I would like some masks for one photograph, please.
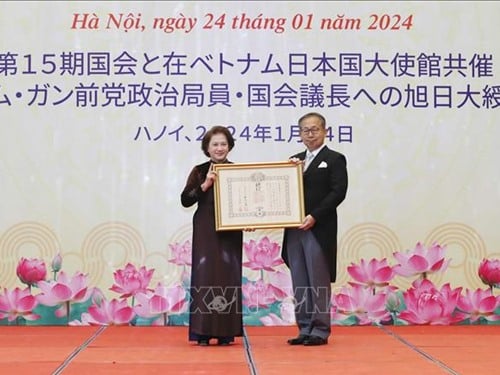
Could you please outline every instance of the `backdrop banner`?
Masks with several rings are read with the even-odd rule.
[[[341,1],[306,2],[256,1],[123,2],[119,1],[17,2],[3,1],[0,6],[0,192],[0,325],[85,325],[90,324],[187,325],[193,208],[182,208],[179,196],[192,167],[207,160],[201,149],[201,137],[214,125],[228,126],[237,141],[229,159],[237,163],[278,163],[303,150],[297,123],[302,114],[316,111],[327,117],[327,146],[345,154],[350,181],[347,197],[339,207],[338,281],[332,285],[332,324],[496,324],[500,317],[500,232],[498,228],[500,213],[499,123],[500,85],[499,2]],[[244,233],[243,295],[244,323],[250,325],[293,325],[294,319],[290,274],[280,257],[283,229],[273,228]],[[151,307],[154,298],[163,301],[159,310]]]

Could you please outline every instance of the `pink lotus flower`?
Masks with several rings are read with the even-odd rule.
[[[445,284],[439,291],[430,280],[426,279],[413,281],[412,287],[408,291],[403,293],[406,309],[400,313],[399,318],[406,321],[411,324],[449,325],[461,321],[466,317],[462,312],[455,311],[462,287],[460,287],[452,290],[449,284]]]
[[[483,259],[480,265],[478,270],[478,274],[483,283],[490,286],[490,288],[495,287],[500,288],[500,259]]]
[[[31,295],[30,288],[28,287],[22,291],[19,287],[9,292],[5,287],[4,290],[4,294],[0,296],[0,319],[7,317],[9,322],[22,318],[31,321],[39,319],[39,315],[32,313],[38,303],[35,297]]]
[[[273,313],[268,313],[270,314],[260,317],[259,320],[263,326],[284,326],[291,325],[282,319],[277,314]]]
[[[32,286],[43,280],[45,280],[47,271],[46,270],[46,266],[43,260],[35,259],[29,259],[22,257],[18,263],[16,270],[16,273],[21,282],[31,287]]]
[[[243,301],[242,301],[245,306],[257,308],[261,307],[266,308],[271,304],[279,300],[277,295],[281,295],[281,291],[277,290],[273,285],[265,283],[262,279],[255,282],[248,282],[242,285],[242,289],[243,297]]]
[[[286,300],[281,302],[280,309],[280,313],[281,317],[276,314],[272,313],[268,315],[264,316],[259,319],[264,326],[285,326],[294,325],[296,321],[295,322],[294,305],[291,300]]]
[[[387,260],[385,258],[381,260],[372,259],[368,262],[361,258],[359,266],[353,263],[347,268],[347,270],[350,276],[356,281],[371,288],[380,287],[386,287],[395,275],[392,267],[387,264]]]
[[[112,325],[116,326],[125,325],[129,325],[129,324],[135,316],[133,308],[127,305],[127,300],[120,300],[114,299],[110,301],[104,300],[103,299],[99,305],[95,304],[91,305],[88,309],[88,315],[82,314],[82,323],[84,322],[89,325]]]
[[[173,258],[168,260],[168,262],[179,265],[191,266],[192,258],[192,249],[191,242],[187,239],[182,245],[178,243],[170,244],[169,245],[173,255]]]
[[[500,320],[500,315],[495,314],[495,310],[500,306],[500,296],[495,297],[492,293],[491,289],[484,290],[478,289],[474,291],[467,289],[464,296],[460,296],[457,306],[462,312],[466,314],[466,317],[470,318],[470,322],[474,322],[481,318],[490,321],[496,321]]]
[[[90,315],[88,312],[85,312],[81,314],[80,320],[73,320],[69,322],[68,323],[69,326],[82,326],[99,325]]]
[[[171,287],[166,287],[159,282],[157,286],[153,292],[141,293],[136,294],[137,304],[134,306],[134,310],[137,315],[146,318],[150,318],[160,316],[152,325],[168,325],[168,314],[178,314],[186,311],[187,304],[186,299],[186,291],[182,286],[178,285]]]
[[[278,266],[284,263],[280,255],[280,245],[275,242],[271,242],[267,236],[266,236],[257,243],[256,241],[252,240],[243,243],[245,254],[249,261],[243,263],[243,266],[255,270],[261,270],[274,271],[274,267]]]
[[[275,289],[275,293],[278,299],[281,300],[285,299],[287,297],[293,297],[293,288],[291,279],[290,274],[280,271],[270,272],[267,275],[269,284],[271,284]]]
[[[39,303],[49,306],[61,305],[61,307],[55,311],[57,317],[67,316],[69,319],[69,309],[71,303],[85,302],[92,296],[94,289],[88,287],[87,275],[85,275],[80,272],[75,273],[73,277],[68,277],[64,271],[61,271],[58,275],[57,280],[53,281],[41,281],[38,285],[42,292],[42,293],[36,296]]]
[[[139,293],[145,293],[149,290],[148,286],[153,275],[154,269],[147,270],[145,266],[143,266],[138,269],[129,262],[124,269],[120,269],[114,272],[113,274],[115,282],[110,289],[115,292],[121,293],[121,298],[127,298],[131,296],[134,296]]]
[[[387,296],[385,292],[378,291],[374,293],[373,289],[364,287],[360,285],[354,285],[351,287],[343,287],[339,293],[332,296],[332,319],[340,321],[352,316],[356,317],[359,325],[366,325],[383,322],[390,320],[391,316],[385,307]]]
[[[408,277],[418,275],[426,278],[428,274],[446,270],[450,261],[450,260],[445,261],[444,256],[445,248],[435,243],[431,247],[425,248],[419,241],[414,249],[405,253],[401,252],[395,252],[394,255],[400,264],[393,267],[394,272],[399,275]]]

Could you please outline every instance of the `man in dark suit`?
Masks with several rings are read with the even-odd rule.
[[[344,155],[329,148],[324,143],[326,132],[326,120],[320,113],[308,113],[299,119],[300,136],[307,150],[294,155],[289,160],[304,163],[303,184],[304,190],[305,220],[299,227],[285,229],[282,250],[282,257],[290,269],[295,299],[295,316],[299,332],[298,336],[288,340],[288,344],[312,346],[327,344],[331,331],[330,303],[331,295],[331,284],[336,278],[337,232],[337,206],[345,199],[348,183],[346,160]]]

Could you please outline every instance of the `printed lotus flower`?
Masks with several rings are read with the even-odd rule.
[[[242,287],[243,299],[242,303],[246,306],[250,308],[266,308],[273,303],[280,299],[276,296],[282,294],[282,292],[272,285],[264,282],[263,280],[259,279],[258,281],[245,283]]]
[[[399,318],[411,324],[449,325],[460,321],[465,318],[465,314],[455,310],[460,297],[461,287],[455,289],[451,289],[450,284],[445,284],[439,291],[429,279],[418,279],[413,282],[412,287],[408,291],[403,293],[406,309],[400,313]]]
[[[259,319],[261,323],[265,326],[285,326],[294,325],[295,323],[294,304],[291,299],[282,301],[280,305],[280,313],[281,317],[274,313],[271,313],[260,318]]]
[[[88,309],[88,313],[82,313],[82,325],[104,325],[108,326],[112,325],[116,326],[129,325],[129,324],[135,316],[133,308],[127,305],[127,300],[121,300],[113,299],[110,301],[102,300],[100,304],[93,304]],[[70,325],[79,325],[74,323],[73,323]]]
[[[490,286],[490,288],[496,287],[500,289],[500,259],[483,259],[480,265],[478,270],[478,274],[483,283]]]
[[[353,285],[350,287],[342,287],[340,293],[332,295],[332,319],[340,321],[344,320],[352,316],[356,317],[359,325],[366,325],[388,321],[392,317],[385,307],[386,303],[386,293],[381,291],[375,292],[375,294],[373,289],[364,287],[360,285]]]
[[[181,244],[177,243],[173,244],[169,244],[169,246],[173,255],[173,258],[168,260],[168,262],[179,265],[191,266],[192,258],[192,247],[191,242],[188,240]]]
[[[280,271],[272,272],[267,274],[268,282],[276,289],[274,289],[276,297],[280,300],[282,300],[288,297],[293,297],[293,288],[291,279],[290,274]]]
[[[259,318],[259,321],[265,326],[285,326],[290,325],[290,324],[286,322],[280,317],[276,314],[274,313],[270,313],[267,315],[263,316]]]
[[[21,282],[29,286],[30,287],[45,279],[47,274],[46,267],[44,261],[35,258],[29,259],[22,257],[18,263],[16,270],[17,277],[19,278]]]
[[[180,276],[180,281],[183,285],[188,286],[190,285],[191,272],[191,268],[189,267],[184,266]]]
[[[68,323],[69,326],[82,326],[99,325],[90,315],[88,312],[85,312],[81,314],[80,320],[73,320],[69,322]]]
[[[0,319],[6,318],[11,322],[23,318],[30,321],[36,320],[41,317],[33,312],[38,303],[35,297],[31,295],[30,288],[28,287],[24,289],[16,288],[14,290],[10,291],[4,288],[4,292],[0,297]]]
[[[55,274],[61,270],[62,266],[62,257],[60,253],[58,252],[54,257],[51,262],[51,269],[54,274]]]
[[[296,323],[295,316],[295,305],[293,301],[293,299],[286,299],[281,302],[280,307],[280,313],[283,320],[285,322],[289,324],[294,324]]]
[[[145,266],[143,266],[138,269],[129,262],[124,269],[120,269],[114,272],[113,274],[115,282],[110,289],[111,290],[121,294],[120,298],[127,298],[131,296],[134,296],[139,293],[145,293],[149,290],[148,286],[153,275],[154,269],[147,270]]]
[[[94,289],[93,287],[93,293],[92,291],[91,298],[92,304],[100,305],[102,303],[100,302],[106,299],[106,298],[104,295],[104,294],[99,288],[95,287]]]
[[[484,290],[478,289],[474,291],[467,289],[464,296],[460,296],[457,306],[470,320],[470,322],[474,322],[481,318],[490,321],[496,321],[500,320],[500,315],[495,314],[495,310],[500,306],[500,296],[495,297],[492,293],[491,289]]]
[[[435,243],[431,247],[425,248],[419,241],[414,249],[404,252],[395,252],[394,256],[400,264],[393,267],[394,272],[399,275],[407,277],[419,275],[425,278],[430,274],[433,273],[446,270],[449,264],[450,260],[445,260],[444,255],[446,247],[443,247]]]
[[[386,308],[389,312],[394,313],[395,313],[400,310],[401,304],[401,300],[397,293],[393,290],[390,290],[387,295],[386,302]]]
[[[59,317],[67,316],[69,319],[69,312],[70,304],[87,301],[92,295],[94,291],[94,288],[89,288],[88,285],[87,275],[85,275],[80,272],[76,272],[73,277],[69,277],[63,270],[58,275],[57,280],[45,281],[38,282],[38,287],[41,289],[42,293],[36,296],[39,303],[49,306],[54,306],[61,305],[61,307],[55,311],[56,316]]]
[[[137,303],[134,308],[135,313],[139,316],[146,318],[161,316],[153,322],[153,325],[167,325],[168,321],[167,319],[169,314],[178,314],[186,311],[187,304],[186,301],[186,291],[182,286],[178,285],[171,287],[167,287],[160,283],[158,283],[157,287],[152,291],[145,293],[140,293],[136,294]]]
[[[361,258],[359,265],[352,263],[347,269],[350,276],[356,281],[362,285],[372,288],[379,287],[387,287],[395,274],[391,266],[389,266],[385,258],[381,260],[372,259],[368,262]],[[351,283],[352,286],[355,283]]]
[[[275,242],[271,242],[267,236],[265,236],[258,242],[251,240],[248,242],[244,242],[243,247],[248,261],[243,263],[243,266],[255,270],[259,270],[274,271],[274,267],[278,266],[284,263],[280,255],[280,245]]]

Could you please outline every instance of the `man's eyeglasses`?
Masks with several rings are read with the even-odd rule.
[[[301,128],[300,131],[301,134],[307,134],[312,133],[310,134],[314,135],[318,134],[321,130],[321,129],[316,127],[314,128]]]

